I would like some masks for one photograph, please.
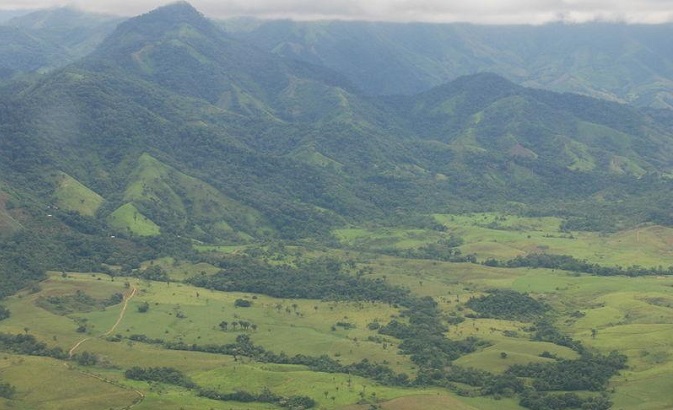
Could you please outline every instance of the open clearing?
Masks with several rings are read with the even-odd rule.
[[[348,364],[365,359],[386,363],[397,372],[413,373],[415,369],[408,357],[398,354],[399,341],[367,328],[371,322],[385,323],[400,316],[403,310],[386,304],[274,298],[258,294],[207,290],[175,282],[195,275],[216,273],[218,268],[207,263],[191,264],[167,258],[144,262],[142,268],[159,265],[172,279],[171,283],[112,277],[102,274],[51,274],[35,292],[24,291],[4,301],[13,314],[2,322],[4,333],[29,333],[48,344],[67,350],[83,339],[75,353],[92,352],[101,359],[97,366],[85,368],[48,358],[7,355],[0,361],[0,375],[17,386],[16,400],[0,402],[0,408],[123,408],[136,401],[140,390],[145,398],[134,409],[183,408],[232,408],[271,409],[271,405],[213,401],[197,397],[192,392],[175,386],[126,380],[122,371],[133,366],[174,366],[203,386],[229,391],[240,389],[259,391],[266,387],[278,395],[310,395],[321,408],[359,409],[357,401],[378,402],[383,409],[431,408],[482,409],[520,409],[515,399],[468,398],[455,396],[448,390],[386,387],[360,377],[312,372],[301,366],[266,364],[229,356],[187,351],[170,351],[154,345],[129,341],[130,335],[143,334],[150,338],[204,345],[233,343],[238,335],[247,334],[255,343],[277,353],[327,355]],[[403,258],[381,254],[366,246],[370,231],[341,230],[341,240],[365,246],[361,251],[334,249],[311,250],[294,247],[276,254],[264,248],[272,263],[292,263],[298,256],[310,258],[328,255],[354,261],[357,269],[367,268],[366,277],[409,288],[414,294],[432,296],[447,316],[463,316],[469,312],[464,303],[494,288],[507,288],[531,294],[556,309],[556,325],[566,333],[605,354],[614,349],[627,355],[629,368],[611,381],[613,409],[673,409],[673,298],[673,277],[599,277],[545,269],[493,268],[477,264]],[[621,263],[611,257],[640,243],[641,258],[632,262],[650,266],[667,265],[670,255],[662,250],[672,232],[655,226],[603,236],[573,233],[574,239],[544,236],[558,233],[558,220],[551,218],[497,218],[482,214],[469,217],[437,216],[450,232],[436,232],[424,239],[420,232],[384,231],[371,237],[375,246],[406,248],[432,243],[451,233],[464,237],[463,249],[491,249],[478,257],[511,256],[548,246],[545,251],[570,254],[610,265]],[[459,339],[474,335],[490,344],[457,360],[455,364],[500,373],[513,364],[548,361],[543,352],[570,359],[577,356],[572,350],[548,343],[531,341],[527,322],[467,317],[465,321],[450,326],[446,337]],[[81,292],[100,302],[116,294],[128,295],[123,301],[106,307],[67,304],[61,313],[44,304],[47,299],[68,301]],[[245,246],[206,249],[234,254],[247,251]],[[251,307],[235,307],[237,298],[251,301]],[[255,325],[245,330],[233,324],[241,320]],[[32,374],[40,374],[40,389],[34,389]],[[651,255],[661,254],[660,263],[654,264]],[[140,313],[138,307],[147,302],[148,312]],[[229,324],[225,331],[220,326],[222,320]],[[127,302],[125,315],[119,314]]]

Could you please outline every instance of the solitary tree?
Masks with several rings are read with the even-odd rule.
[[[145,301],[138,305],[137,309],[139,313],[146,313],[149,309],[150,306],[148,302],[146,301]]]

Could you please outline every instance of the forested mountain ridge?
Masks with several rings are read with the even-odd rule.
[[[669,39],[673,33],[673,24],[637,25],[602,23],[570,24],[548,24],[540,26],[489,26],[465,24],[445,24],[353,22],[312,22],[229,20],[222,23],[231,34],[263,49],[285,56],[326,66],[342,73],[367,94],[413,94],[465,75],[486,71],[494,72],[520,84],[564,92],[576,92],[596,97],[632,103],[639,106],[670,107],[673,103],[669,91],[673,85],[673,51]]]
[[[575,92],[596,97],[631,103],[638,106],[663,108],[671,106],[670,90],[673,80],[673,51],[668,40],[673,32],[672,24],[642,25],[609,23],[486,26],[466,24],[411,24],[333,21],[323,22],[303,22],[233,19],[219,22],[232,36],[262,50],[329,68],[341,74],[364,92],[371,95],[394,94],[415,94],[462,76],[485,71],[494,72],[522,85],[564,92]],[[42,45],[25,43],[21,48],[0,49],[0,61],[11,68],[11,75],[53,69],[80,58],[95,48],[124,18],[92,14],[67,7],[25,13],[3,22],[2,43],[8,46],[18,34],[30,37]]]
[[[23,13],[0,23],[0,82],[25,74],[41,73],[61,67],[88,54],[109,34],[122,19],[118,17],[88,13],[69,7],[63,7]]]
[[[474,150],[507,152],[510,156],[525,157],[578,170],[598,170],[639,175],[657,170],[670,173],[673,153],[669,144],[670,133],[666,126],[657,124],[628,106],[593,99],[574,94],[561,94],[518,86],[494,74],[480,74],[465,77],[408,98],[389,99],[400,103],[395,118],[407,118],[414,135],[447,143],[454,147]]]
[[[37,79],[7,85],[0,100],[1,135],[0,144],[0,180],[5,181],[3,224],[9,234],[48,208],[67,229],[86,235],[119,235],[138,238],[169,234],[206,241],[246,241],[267,236],[293,238],[324,235],[333,227],[352,221],[380,220],[391,215],[437,212],[449,209],[498,209],[511,206],[527,212],[585,216],[596,211],[613,215],[613,224],[622,220],[667,222],[672,217],[661,207],[668,199],[667,180],[673,161],[671,132],[665,123],[627,106],[574,95],[527,89],[491,73],[468,76],[413,96],[375,97],[361,95],[341,74],[317,65],[290,60],[256,49],[224,32],[187,3],[176,3],[124,22],[88,57]]]

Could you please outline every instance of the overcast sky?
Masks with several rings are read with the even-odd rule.
[[[538,24],[554,21],[577,22],[598,21],[620,21],[634,23],[660,23],[673,21],[673,0],[191,0],[191,4],[210,18],[222,18],[245,15],[266,18],[323,19],[349,19],[387,21],[464,22],[495,24],[531,23]],[[173,1],[169,0],[0,0],[0,9],[40,8],[69,5],[91,11],[128,15],[137,15]]]

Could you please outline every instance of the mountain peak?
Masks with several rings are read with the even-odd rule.
[[[160,20],[167,23],[201,22],[206,20],[203,14],[198,11],[187,1],[178,1],[155,9],[131,20]]]
[[[164,39],[171,33],[179,32],[182,27],[189,26],[207,37],[213,37],[218,30],[206,17],[187,2],[181,1],[157,8],[149,12],[130,19],[120,24],[117,28],[101,45],[98,50],[98,55],[103,55],[117,59],[138,51],[148,45]]]

